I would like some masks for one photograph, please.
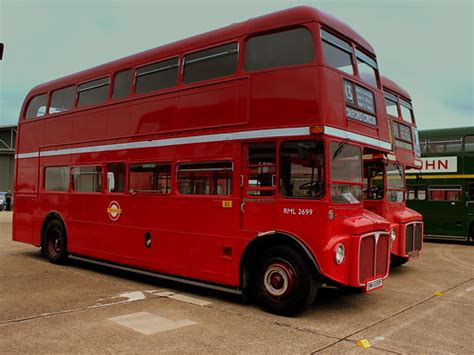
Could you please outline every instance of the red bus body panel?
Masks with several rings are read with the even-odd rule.
[[[241,283],[241,258],[250,242],[265,232],[278,232],[292,237],[305,247],[316,261],[321,275],[346,285],[363,287],[369,279],[388,276],[388,261],[387,248],[381,242],[378,259],[362,267],[370,271],[364,279],[360,275],[361,245],[386,239],[390,224],[380,216],[363,208],[362,203],[355,206],[333,205],[328,196],[316,201],[285,199],[276,194],[272,202],[255,206],[248,202],[245,212],[241,211],[242,194],[239,176],[244,174],[241,149],[247,132],[267,134],[268,129],[306,129],[308,133],[290,139],[315,137],[309,134],[310,127],[331,127],[383,142],[389,142],[389,128],[384,110],[377,109],[378,125],[373,127],[346,118],[341,73],[324,64],[318,39],[320,26],[326,26],[333,29],[374,56],[373,48],[348,26],[321,12],[309,7],[300,7],[253,19],[137,54],[37,86],[28,95],[24,103],[18,129],[14,224],[13,240],[41,246],[41,231],[46,216],[53,212],[62,217],[68,234],[68,252],[168,274],[236,287]],[[181,73],[176,87],[114,101],[110,98],[100,107],[76,108],[70,111],[30,120],[24,119],[27,103],[36,95],[101,77],[166,58],[184,55],[195,50],[235,40],[243,47],[245,39],[253,34],[296,25],[307,27],[314,36],[316,59],[308,64],[247,73],[243,71],[241,53],[237,73],[231,76],[184,85]],[[172,182],[172,194],[156,196],[152,194],[45,192],[43,168],[49,166],[105,165],[110,162],[136,163],[153,161],[168,162],[173,166],[172,176],[176,176],[176,162],[230,160],[235,164],[231,196],[190,196],[177,193],[176,178]],[[334,260],[334,248],[341,240],[347,244],[347,261],[338,266]],[[296,210],[310,207],[315,211],[311,217],[291,216],[281,212],[286,208]],[[112,221],[107,210],[114,200],[122,210],[117,221]],[[374,94],[376,108],[384,107],[383,92],[379,89],[368,87]],[[342,142],[343,138],[324,134],[317,136],[320,140]],[[147,231],[152,237],[152,248],[144,248],[144,235]],[[259,138],[273,140],[280,144],[286,137]],[[354,77],[345,74],[346,79],[356,81]]]

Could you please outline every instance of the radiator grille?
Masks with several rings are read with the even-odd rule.
[[[415,226],[415,250],[421,250],[422,248],[422,242],[423,236],[422,229],[422,225],[421,223],[417,223]]]
[[[414,225],[412,224],[410,224],[406,226],[405,239],[405,254],[408,254],[413,251],[414,243]]]
[[[361,237],[360,247],[359,270],[359,284],[365,284],[367,280],[379,276],[384,277],[388,271],[388,258],[390,246],[389,234],[379,234],[378,241],[375,234]]]
[[[422,241],[423,237],[422,228],[422,223],[411,223],[406,226],[405,233],[405,254],[408,254],[414,251],[420,251],[422,248]]]

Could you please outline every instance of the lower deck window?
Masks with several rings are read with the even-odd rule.
[[[331,187],[331,201],[338,204],[355,204],[360,202],[362,193],[362,160],[361,151],[359,147],[346,144],[343,142],[330,142],[330,155],[331,159],[330,168],[331,169],[330,174],[332,182]]]
[[[322,142],[312,141],[290,141],[281,144],[280,165],[280,191],[283,196],[293,198],[323,198],[325,189],[324,184],[324,152]]]
[[[134,164],[130,165],[130,173],[129,177],[130,183],[130,192],[146,192],[162,194],[168,194],[171,190],[171,164],[167,163],[142,163],[140,164]]]
[[[44,175],[45,176],[44,181],[44,189],[48,191],[68,191],[69,187],[69,168],[66,166],[61,166],[59,167],[46,167]]]
[[[107,165],[107,192],[124,192],[125,180],[125,165],[122,163],[112,163]]]
[[[416,186],[412,187],[409,187],[407,193],[407,199],[410,200],[426,200],[426,187],[424,186]]]
[[[85,167],[75,167],[72,169],[73,185],[73,191],[80,192],[102,192],[102,166],[87,166]]]
[[[178,166],[178,172],[177,172],[179,192],[182,194],[203,195],[230,195],[231,193],[232,174],[233,166],[231,162],[206,162],[204,163],[180,163]]]
[[[362,191],[361,186],[355,185],[333,184],[331,186],[331,201],[338,204],[355,204],[359,203],[361,199]]]
[[[461,200],[461,196],[462,190],[460,187],[453,187],[431,186],[433,187],[429,187],[429,199],[433,201],[457,201]]]
[[[247,172],[248,176],[247,183],[247,195],[255,197],[258,196],[260,197],[273,196],[275,192],[276,168],[276,146],[275,142],[261,142],[259,143],[250,143],[247,147]]]

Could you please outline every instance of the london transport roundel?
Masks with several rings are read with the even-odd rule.
[[[122,211],[118,202],[116,201],[111,201],[107,209],[107,211],[109,218],[113,221],[117,221],[119,218]]]

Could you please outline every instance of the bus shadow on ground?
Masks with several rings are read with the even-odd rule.
[[[73,259],[69,259],[67,265],[53,265],[51,266],[61,268],[67,272],[67,268],[74,268],[87,271],[92,275],[103,275],[119,279],[130,282],[140,283],[143,287],[150,288],[164,288],[176,293],[188,293],[196,296],[200,296],[214,299],[217,301],[229,302],[237,305],[241,305],[245,304],[253,307],[257,307],[252,299],[244,303],[241,296],[221,291],[198,286],[185,284],[175,281],[167,280],[130,271],[116,269],[112,267],[94,264],[79,260]],[[318,291],[317,297],[310,309],[314,311],[319,311],[330,312],[341,307],[351,307],[359,303],[367,294],[360,289],[348,287],[333,287],[323,286]],[[40,262],[49,263],[38,251],[24,253],[24,255],[35,260]],[[391,274],[401,274],[413,271],[405,265],[391,269]]]
[[[425,239],[424,238],[423,243],[443,244],[463,245],[469,245],[473,246],[474,245],[474,241],[458,240],[437,239],[436,239]]]

